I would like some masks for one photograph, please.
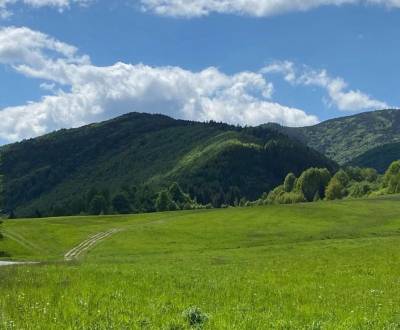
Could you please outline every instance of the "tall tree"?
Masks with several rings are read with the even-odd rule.
[[[387,188],[388,193],[393,194],[400,193],[400,160],[392,163],[389,167],[385,174],[384,179],[384,184],[385,188]]]
[[[302,173],[297,182],[296,186],[297,190],[302,192],[307,201],[311,202],[318,196],[323,199],[325,196],[325,190],[331,178],[330,172],[326,169],[310,168]]]

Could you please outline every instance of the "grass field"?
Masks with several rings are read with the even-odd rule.
[[[204,325],[205,329],[400,329],[400,196],[390,198],[293,205],[163,213],[130,216],[80,217],[7,221],[2,225],[7,239],[0,241],[0,250],[9,252],[14,260],[41,261],[36,265],[0,267],[0,329],[188,329],[189,325],[182,316],[183,312],[193,305],[199,308],[210,317]],[[64,260],[65,253],[93,235],[113,229],[119,230],[86,250],[78,258],[68,262]]]

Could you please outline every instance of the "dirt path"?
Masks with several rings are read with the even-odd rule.
[[[116,233],[121,231],[121,229],[112,229],[110,230],[105,232],[101,232],[90,237],[69,251],[63,256],[66,261],[70,261],[77,258],[96,244],[101,241],[107,238]]]

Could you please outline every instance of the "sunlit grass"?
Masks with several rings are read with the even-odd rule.
[[[210,329],[398,329],[400,324],[400,203],[397,197],[392,199],[368,200],[238,209],[194,211],[133,216],[20,220],[7,222],[4,228],[24,237],[39,248],[35,251],[19,247],[17,243],[8,239],[0,243],[0,250],[8,249],[15,259],[42,260],[46,262],[37,265],[0,268],[0,328],[31,329],[185,329],[190,327],[182,314],[192,306],[196,306],[210,318],[203,326]],[[122,228],[120,232],[97,245],[78,261],[67,263],[62,260],[65,252],[92,234],[112,228]]]

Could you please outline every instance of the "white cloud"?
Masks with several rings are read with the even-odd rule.
[[[266,67],[261,71],[263,74],[276,73],[282,74],[285,80],[293,85],[314,86],[322,88],[326,91],[329,97],[329,104],[335,106],[342,111],[351,111],[351,112],[389,108],[390,106],[385,102],[374,99],[370,96],[358,90],[349,90],[348,85],[342,78],[338,77],[334,78],[330,77],[326,70],[314,70],[307,67],[298,68],[291,62],[285,61],[283,62],[276,62]]]
[[[70,8],[71,5],[75,4],[79,5],[84,6],[88,5],[93,0],[0,0],[0,19],[5,19],[12,15],[12,7],[17,4],[21,4],[35,8],[48,7],[56,8],[57,10],[62,11],[66,9]]]
[[[177,17],[198,17],[208,15],[212,13],[246,15],[260,17],[271,16],[293,11],[307,11],[322,6],[339,6],[348,4],[353,5],[361,4],[368,5],[378,5],[390,8],[400,8],[400,0],[141,0],[142,10],[153,12],[159,15]]]
[[[256,125],[271,121],[293,126],[316,124],[318,119],[298,109],[283,106],[272,101],[273,86],[262,73],[242,72],[231,75],[227,75],[212,67],[199,72],[193,72],[176,67],[152,67],[141,64],[131,64],[119,63],[106,67],[98,67],[92,64],[88,56],[81,56],[75,47],[61,42],[41,33],[25,28],[8,27],[0,30],[0,63],[11,66],[18,72],[28,77],[40,79],[41,87],[54,92],[39,101],[0,110],[0,140],[9,142],[40,135],[58,128],[74,127],[109,118],[131,111],[162,113],[177,118],[203,121],[212,119],[237,124]]]

